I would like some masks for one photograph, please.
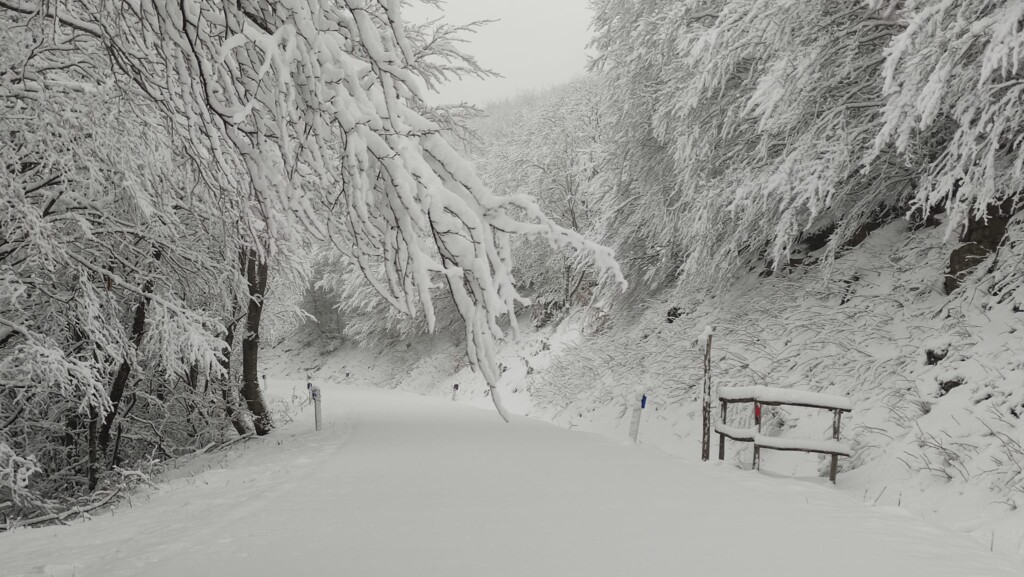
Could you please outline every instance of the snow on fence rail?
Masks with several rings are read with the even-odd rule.
[[[839,396],[788,389],[783,389],[760,386],[719,388],[718,394],[721,410],[721,421],[715,424],[715,432],[719,434],[719,460],[725,460],[725,438],[754,443],[753,469],[759,469],[761,448],[776,450],[827,454],[831,455],[830,473],[829,478],[832,483],[836,482],[838,456],[851,456],[852,452],[847,445],[839,441],[841,416],[843,412],[852,412],[852,404],[848,398]],[[760,434],[761,424],[761,406],[772,406],[784,405],[823,409],[833,411],[833,440],[792,439],[765,436]],[[755,429],[744,429],[730,426],[726,423],[729,403],[754,403]]]
[[[737,387],[719,388],[718,395],[720,400],[731,402],[758,402],[762,405],[776,406],[781,405],[797,406],[852,412],[852,403],[847,397],[798,390],[777,388],[762,386],[750,386],[748,387]]]
[[[757,434],[756,429],[743,429],[736,427],[729,426],[723,423],[715,423],[715,432],[721,436],[727,437],[739,441],[753,442]],[[724,445],[720,443],[720,459],[724,459]]]

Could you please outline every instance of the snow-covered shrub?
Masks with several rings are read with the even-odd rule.
[[[23,493],[28,488],[30,477],[34,474],[41,472],[34,457],[25,458],[20,456],[10,447],[0,441],[0,498],[6,501],[20,502]]]

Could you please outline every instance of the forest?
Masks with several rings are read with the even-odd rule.
[[[341,2],[0,0],[0,512],[8,519],[35,519],[96,503],[144,481],[150,465],[252,435],[270,435],[280,417],[261,387],[261,352],[312,326],[321,339],[371,346],[434,332],[455,335],[459,357],[476,372],[503,417],[499,346],[515,335],[524,312],[537,328],[584,316],[597,343],[552,368],[548,379],[574,383],[572,391],[539,388],[534,400],[556,405],[600,389],[587,374],[645,317],[662,326],[682,318],[735,314],[718,329],[737,343],[749,312],[811,326],[821,335],[845,323],[793,294],[844,306],[862,273],[847,272],[841,259],[888,225],[933,234],[939,254],[917,269],[942,313],[964,306],[1014,315],[1024,308],[1024,229],[1020,216],[1024,152],[1024,3],[1008,0],[592,0],[593,59],[586,75],[559,86],[484,106],[434,105],[426,95],[450,79],[491,75],[459,42],[479,24],[405,20],[403,0],[345,0]],[[1005,449],[1023,411],[1020,394],[1009,386],[989,429]],[[998,482],[1021,487],[1019,451],[1007,450]],[[938,330],[913,335],[915,349],[946,352]],[[686,357],[667,340],[655,357],[666,363]],[[959,449],[935,448],[956,476]],[[768,322],[757,340],[790,341]],[[866,366],[851,360],[842,370],[864,375]],[[697,383],[696,362],[678,378]],[[761,296],[729,300],[739,287]]]

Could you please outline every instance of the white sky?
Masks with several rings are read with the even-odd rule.
[[[427,99],[442,103],[467,102],[478,105],[510,97],[520,92],[539,89],[563,83],[583,74],[587,62],[585,49],[590,37],[589,27],[591,15],[587,0],[445,0],[443,7],[446,21],[456,24],[485,19],[498,20],[480,29],[478,33],[469,37],[463,49],[477,58],[481,65],[502,74],[503,78],[454,82],[442,88],[440,95]],[[406,8],[406,20],[421,21],[438,16],[439,11],[416,5]]]

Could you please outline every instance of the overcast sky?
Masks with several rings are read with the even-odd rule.
[[[521,92],[561,84],[584,73],[586,62],[585,48],[590,38],[589,27],[591,16],[587,0],[445,0],[443,7],[447,21],[458,24],[485,19],[500,20],[484,27],[470,38],[465,50],[474,55],[483,66],[499,72],[504,78],[455,82],[443,88],[439,97],[431,99],[439,103],[464,101],[479,105],[509,97]],[[436,10],[415,6],[407,10],[407,20],[420,21],[439,15]]]

